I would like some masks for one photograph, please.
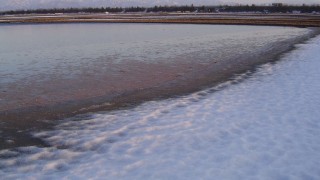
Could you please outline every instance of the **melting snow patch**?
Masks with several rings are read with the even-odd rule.
[[[319,81],[320,75],[319,66],[320,37],[316,37],[307,44],[298,45],[298,49],[286,55],[283,60],[273,64],[266,64],[262,66],[254,73],[249,73],[238,76],[232,80],[216,87],[192,94],[181,98],[149,102],[132,109],[115,111],[102,114],[96,114],[85,120],[67,120],[58,125],[55,130],[36,133],[35,136],[39,137],[51,144],[51,148],[28,147],[17,150],[6,150],[0,152],[0,174],[2,178],[63,178],[130,179],[320,179],[320,110],[320,85]]]

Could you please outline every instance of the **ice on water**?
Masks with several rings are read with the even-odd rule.
[[[144,103],[136,108],[96,114],[64,120],[52,131],[38,132],[34,134],[53,146],[49,148],[26,147],[15,151],[9,150],[1,151],[0,174],[2,178],[34,178],[38,179],[59,178],[63,177],[73,179],[83,178],[112,179],[320,179],[320,173],[320,82],[320,60],[320,37],[316,37],[305,44],[298,45],[297,49],[287,54],[277,63],[261,65],[256,71],[242,74],[225,83],[209,89],[179,98]]]

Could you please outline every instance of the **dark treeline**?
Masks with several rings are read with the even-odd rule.
[[[125,8],[119,7],[109,7],[91,8],[93,7],[85,8],[66,8],[44,9],[24,10],[20,10],[8,11],[0,12],[0,15],[28,14],[43,14],[66,13],[103,13],[107,12],[111,13],[130,12],[266,12],[275,13],[280,12],[284,13],[291,12],[298,12],[305,13],[320,12],[320,5],[313,5],[309,6],[307,5],[297,6],[283,5],[281,4],[279,5],[264,6],[248,5],[230,6],[226,5],[222,6],[195,6],[191,5],[179,6],[157,6],[145,8],[146,7],[129,7]]]
[[[305,5],[299,6],[281,5],[267,6],[258,6],[254,5],[248,6],[250,5],[245,5],[243,6],[220,6],[219,9],[220,12],[261,12],[280,13],[294,12],[309,13],[316,12],[320,12],[320,5],[315,5],[309,6]]]
[[[112,13],[121,12],[123,11],[123,8],[116,7],[114,8],[104,7],[98,8],[94,8],[88,7],[90,8],[61,8],[47,9],[43,9],[25,10],[15,10],[0,12],[1,15],[5,15],[24,14],[46,14],[63,13],[97,13],[108,12]]]

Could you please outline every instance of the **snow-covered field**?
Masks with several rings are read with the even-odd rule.
[[[36,132],[35,136],[40,137],[53,146],[49,148],[26,147],[17,151],[7,150],[0,152],[0,177],[5,179],[26,178],[42,179],[55,178],[86,179],[90,178],[99,179],[320,179],[320,70],[320,37],[316,37],[305,44],[297,45],[297,49],[285,55],[280,61],[263,65],[254,72],[250,72],[237,76],[232,80],[215,87],[183,97],[153,102],[147,102],[133,109],[121,110],[64,120],[52,131]]]

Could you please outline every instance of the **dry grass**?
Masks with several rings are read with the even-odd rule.
[[[211,16],[195,16],[197,15],[189,16],[185,16],[181,15],[177,16],[172,16],[168,15],[164,16],[153,16],[154,18],[148,18],[151,16],[137,15],[127,15],[123,16],[119,15],[114,15],[110,16],[106,15],[92,15],[71,15],[51,17],[45,16],[18,16],[14,18],[9,18],[4,16],[0,17],[0,23],[90,23],[88,22],[95,23],[174,23],[197,24],[223,24],[246,25],[265,25],[286,26],[309,27],[320,27],[320,16],[307,16],[303,15],[287,16],[282,15],[277,16],[271,15],[247,15],[221,16],[217,15]]]

